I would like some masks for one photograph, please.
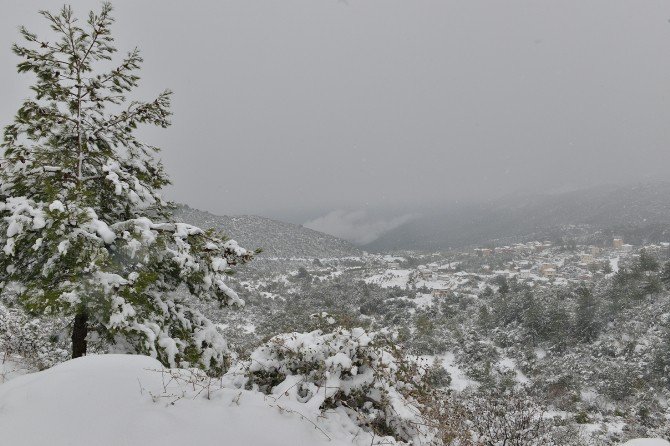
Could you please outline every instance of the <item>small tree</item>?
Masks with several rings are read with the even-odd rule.
[[[598,301],[591,291],[587,288],[583,286],[577,290],[577,305],[575,313],[575,325],[574,327],[577,338],[581,341],[586,342],[590,342],[597,338],[600,329],[600,325],[598,319]]]
[[[648,272],[657,271],[659,268],[659,264],[657,260],[651,255],[647,253],[645,249],[640,249],[638,264],[636,265],[636,269],[643,272]]]
[[[657,275],[650,275],[645,277],[641,284],[641,290],[644,295],[649,295],[653,296],[663,291],[663,285],[661,281]]]
[[[662,342],[658,342],[656,347],[651,365],[652,365],[651,370],[655,378],[659,380],[665,387],[670,387],[670,379],[667,378],[670,374],[670,327],[664,325],[660,340]]]
[[[669,261],[664,264],[660,277],[660,279],[663,285],[668,289],[670,289],[670,261]]]
[[[528,307],[523,314],[523,325],[529,330],[534,341],[545,339],[547,326],[546,315],[546,310],[544,302],[540,299],[536,298],[532,293],[529,293]]]
[[[158,191],[170,182],[160,162],[153,157],[159,150],[136,139],[134,131],[141,123],[168,127],[171,91],[165,91],[151,102],[126,101],[126,94],[138,85],[137,71],[143,59],[135,48],[111,71],[97,73],[100,62],[109,63],[115,51],[110,29],[113,22],[111,4],[104,3],[99,14],[91,12],[86,23],[79,23],[68,5],[55,14],[41,10],[55,34],[52,39],[43,39],[23,28],[19,29],[26,46],[15,44],[12,51],[22,59],[17,71],[35,73],[34,97],[23,102],[13,123],[4,129],[4,159],[0,167],[0,244],[3,248],[0,264],[4,294],[13,289],[29,312],[55,314],[72,318],[72,357],[85,355],[87,332],[94,329],[104,341],[116,344],[117,348],[151,355],[170,365],[194,365],[218,370],[224,368],[227,345],[213,324],[174,293],[180,287],[197,298],[218,300],[222,304],[242,304],[237,294],[224,283],[232,265],[250,260],[253,255],[214,230],[205,230],[172,221],[167,203],[162,200]]]
[[[510,290],[510,288],[507,279],[503,276],[497,276],[494,280],[495,284],[498,285],[498,292],[502,295],[506,295]]]
[[[601,266],[603,274],[611,274],[613,271],[611,265],[609,261],[604,261],[606,262],[602,262],[602,266]]]

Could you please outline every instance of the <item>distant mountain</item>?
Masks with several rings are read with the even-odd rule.
[[[566,237],[583,237],[594,243],[603,243],[613,235],[622,235],[628,241],[635,244],[647,241],[670,241],[670,183],[658,182],[631,186],[606,186],[558,194],[512,196],[496,201],[474,205],[461,205],[439,212],[430,212],[391,231],[363,248],[370,251],[417,250],[432,251],[478,244],[506,244],[531,238],[555,240]]]
[[[337,258],[359,256],[363,253],[348,242],[326,234],[297,225],[274,220],[262,217],[245,215],[239,216],[219,216],[185,206],[181,206],[175,211],[175,216],[178,220],[204,228],[214,228],[221,229],[231,238],[235,240],[242,246],[248,249],[263,248],[262,258],[272,257],[287,258]]]

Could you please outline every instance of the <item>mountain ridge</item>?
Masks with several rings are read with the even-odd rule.
[[[640,241],[662,241],[670,236],[670,181],[621,186],[602,186],[554,194],[537,194],[522,196],[508,196],[499,200],[482,203],[455,206],[443,211],[428,213],[384,234],[376,240],[361,247],[370,251],[424,250],[431,251],[462,247],[475,244],[493,244],[509,243],[530,238],[543,238],[558,239],[577,235],[586,236],[599,232],[603,238],[616,234]]]
[[[259,216],[249,215],[220,216],[204,211],[192,208],[187,205],[179,205],[174,213],[176,219],[203,228],[214,228],[223,230],[226,235],[248,249],[262,248],[261,258],[334,258],[353,257],[362,255],[361,250],[345,240],[299,225]]]

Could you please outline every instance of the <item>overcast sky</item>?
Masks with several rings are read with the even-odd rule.
[[[139,45],[145,58],[142,86],[138,94],[148,99],[167,86],[175,91],[173,125],[169,130],[145,131],[148,141],[163,147],[163,159],[174,183],[167,197],[218,213],[248,213],[289,218],[291,214],[317,217],[330,211],[404,207],[492,197],[513,192],[557,190],[604,182],[670,178],[670,4],[665,0],[434,0],[251,0],[217,1],[115,0],[117,22],[114,29],[121,51]],[[59,1],[0,0],[0,122],[7,123],[28,93],[29,76],[16,74],[10,43],[18,39],[17,25],[45,29],[37,9],[59,7]],[[89,0],[70,2],[82,14],[98,4]]]

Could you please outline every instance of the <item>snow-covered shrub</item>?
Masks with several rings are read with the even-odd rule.
[[[39,370],[48,368],[69,358],[69,353],[62,337],[65,325],[63,320],[55,318],[36,319],[30,317],[18,308],[8,308],[0,304],[0,351],[4,357],[11,357],[14,362],[18,361],[26,368]]]
[[[550,424],[545,417],[544,409],[533,401],[525,391],[510,388],[506,389],[495,389],[472,396],[465,404],[467,420],[475,437],[475,444],[489,446],[551,446],[555,445],[550,434]]]
[[[472,426],[467,417],[467,411],[464,404],[453,394],[446,388],[440,389],[433,389],[424,396],[421,400],[423,414],[432,421],[436,427],[438,437],[442,445],[465,446],[480,446],[474,442],[474,437],[471,431]]]
[[[249,361],[239,370],[245,377],[243,381],[247,388],[259,390],[278,399],[288,399],[302,403],[309,409],[322,412],[332,410],[344,413],[364,430],[373,432],[375,436],[388,437],[417,445],[437,443],[437,432],[432,423],[422,414],[420,401],[426,389],[421,377],[422,372],[416,364],[404,360],[400,350],[381,335],[367,332],[361,328],[348,330],[340,327],[328,333],[318,330],[307,333],[294,333],[275,336],[252,353]]]

